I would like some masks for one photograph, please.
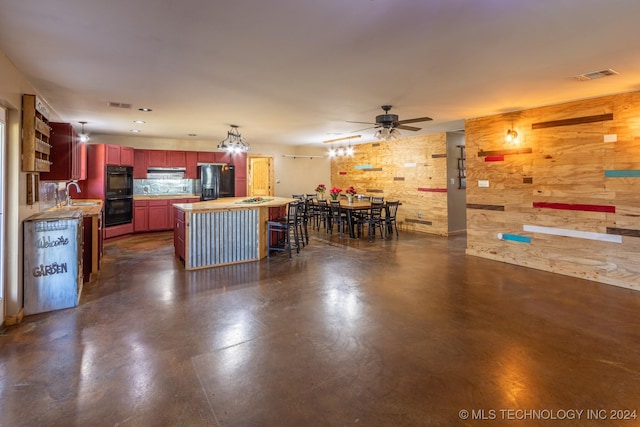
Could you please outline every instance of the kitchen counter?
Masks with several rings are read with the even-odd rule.
[[[278,207],[297,200],[298,199],[271,196],[261,198],[263,201],[251,202],[246,202],[256,198],[244,197],[223,198],[214,200],[191,203],[175,204],[174,206],[187,212],[240,209],[270,207]]]
[[[98,216],[101,214],[103,206],[103,201],[99,199],[74,199],[78,203],[97,203],[94,205],[73,205],[69,206],[67,205],[57,206],[52,208],[41,214],[52,215],[61,214],[62,212],[77,211],[81,211],[83,216]]]
[[[267,223],[271,209],[281,210],[280,208],[298,199],[278,197],[266,197],[259,200],[248,197],[236,197],[191,203],[180,203],[175,205],[174,245],[176,256],[184,260],[186,270],[206,268],[259,260],[267,256]]]

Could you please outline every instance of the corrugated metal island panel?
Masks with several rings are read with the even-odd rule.
[[[219,211],[197,212],[189,213],[187,223],[187,247],[185,263],[185,268],[194,269],[234,263],[253,261],[259,259],[259,209],[252,209]]]

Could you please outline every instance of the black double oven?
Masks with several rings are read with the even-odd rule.
[[[128,166],[117,166],[109,165],[106,167],[105,216],[104,221],[106,227],[131,223],[133,218],[133,168]]]

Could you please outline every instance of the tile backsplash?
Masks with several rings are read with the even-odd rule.
[[[140,195],[183,194],[188,195],[199,194],[200,189],[199,180],[195,179],[134,179],[134,195]]]

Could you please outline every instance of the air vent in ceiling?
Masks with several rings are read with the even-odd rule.
[[[108,106],[113,108],[130,109],[132,108],[131,104],[126,103],[114,102],[110,102],[112,101],[108,102]]]
[[[599,70],[575,76],[576,79],[580,81],[584,81],[597,79],[610,76],[616,75],[620,74],[618,72],[612,69],[608,68],[608,69]]]

